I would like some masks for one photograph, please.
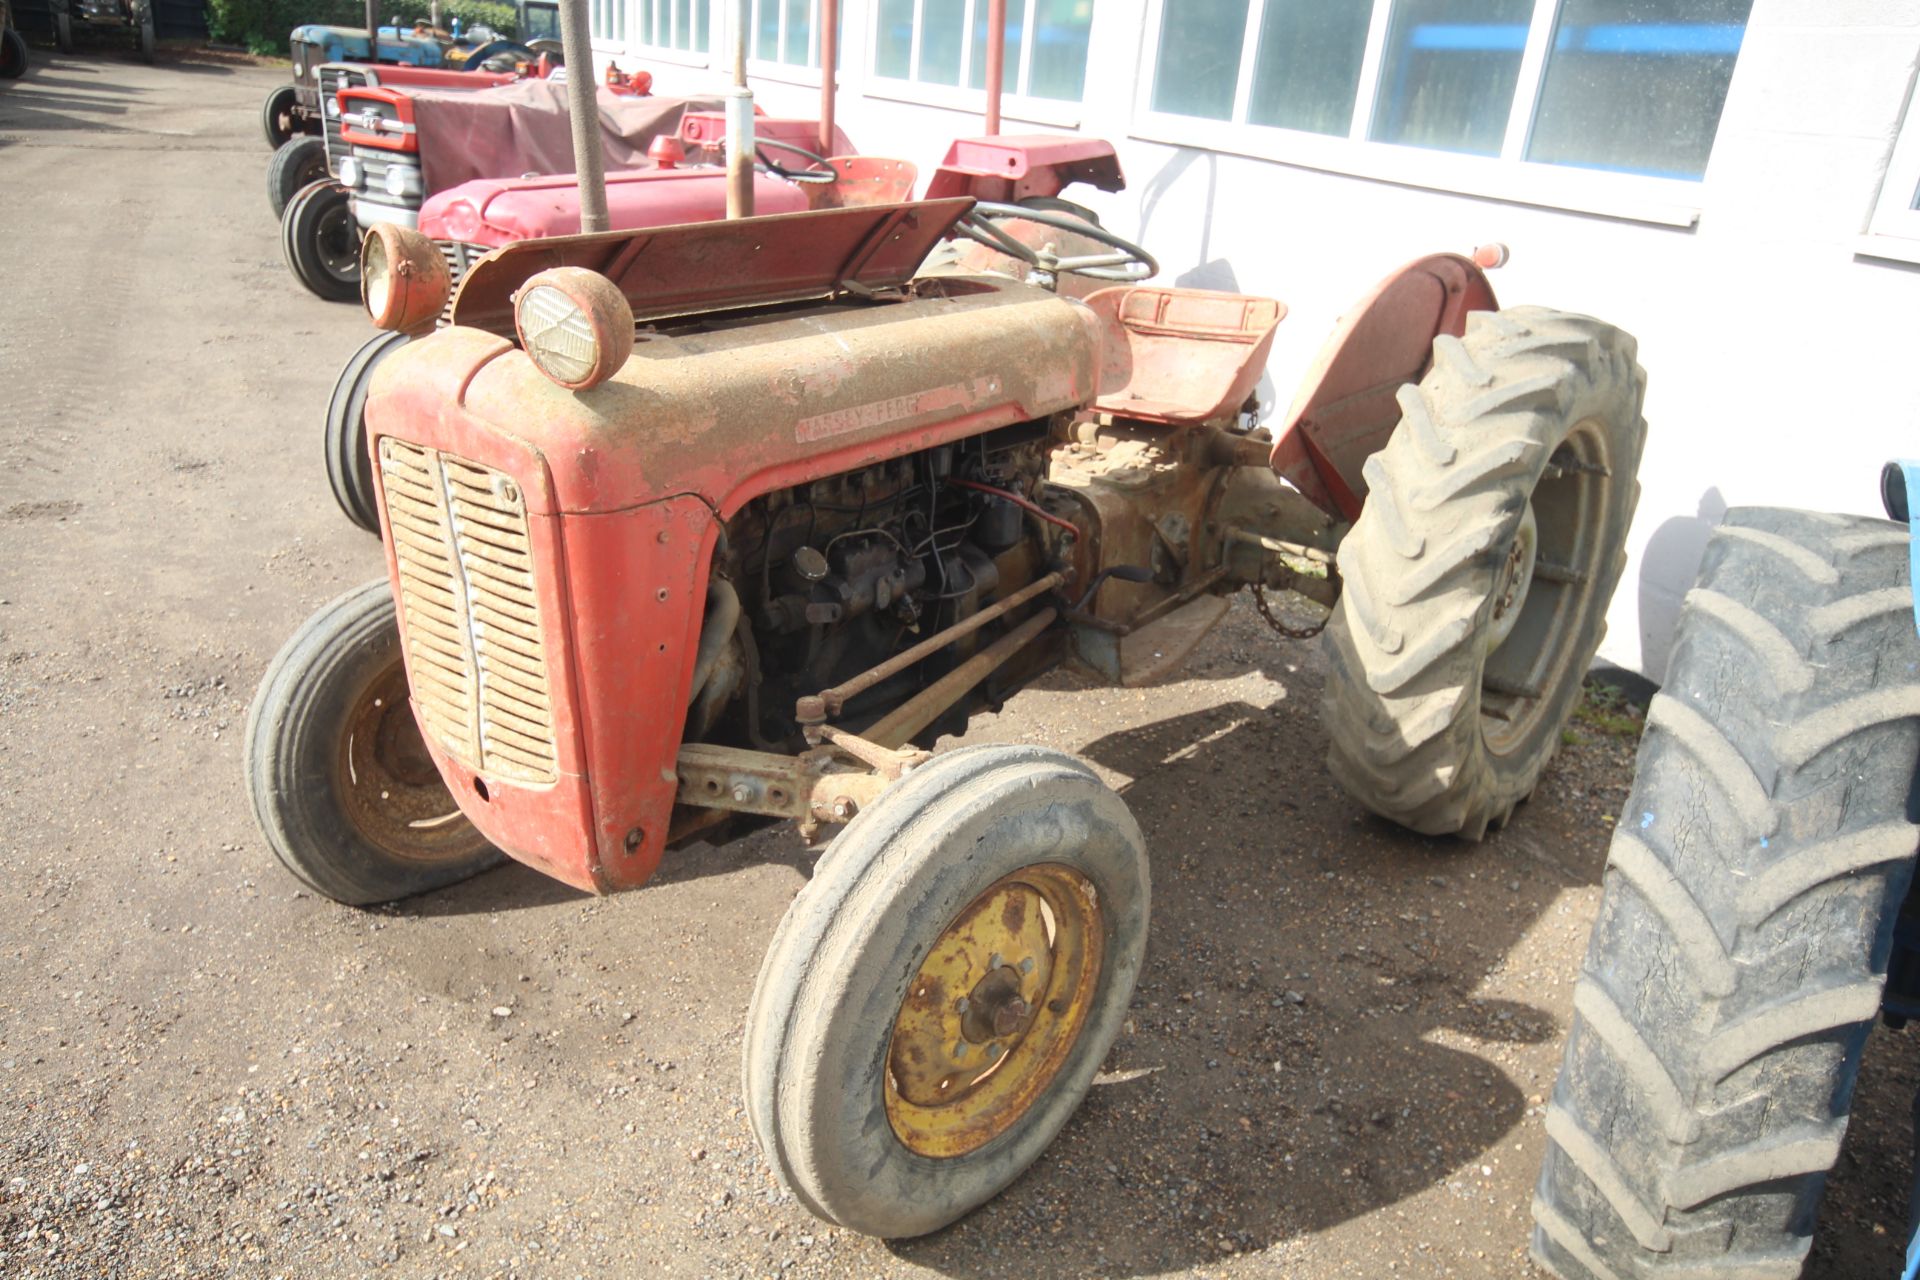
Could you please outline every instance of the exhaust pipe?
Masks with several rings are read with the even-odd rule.
[[[733,51],[733,83],[726,94],[727,158],[727,215],[729,219],[751,217],[754,213],[754,129],[753,96],[747,82],[747,45],[750,16],[750,0],[737,0],[732,27]]]
[[[582,234],[604,232],[610,229],[598,115],[596,79],[593,74],[587,0],[558,0],[564,62],[567,69],[567,93],[572,142],[580,205]]]

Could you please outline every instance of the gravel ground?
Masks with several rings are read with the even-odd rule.
[[[822,1227],[779,1192],[750,1141],[738,1096],[739,1029],[762,948],[810,865],[797,841],[780,831],[677,855],[645,892],[596,901],[514,866],[385,911],[353,911],[299,892],[256,837],[240,784],[239,727],[265,661],[308,611],[380,572],[378,547],[334,512],[319,461],[319,414],[336,370],[369,332],[356,310],[312,300],[288,276],[263,196],[257,103],[283,71],[180,53],[150,70],[111,50],[71,60],[37,48],[33,72],[0,90],[0,217],[8,246],[0,350],[0,959],[0,1275],[30,1280],[110,1277],[1061,1276],[1521,1276],[1541,1125],[1611,826],[1630,779],[1632,739],[1582,735],[1507,830],[1479,847],[1413,837],[1359,813],[1323,772],[1317,650],[1276,640],[1239,606],[1178,681],[1147,691],[1108,691],[1056,676],[979,722],[969,741],[1039,741],[1084,754],[1126,795],[1154,848],[1154,936],[1130,1021],[1087,1104],[1033,1170],[982,1211],[932,1238],[889,1245]],[[1822,1225],[1812,1275],[1879,1277],[1895,1273],[1910,1152],[1911,1049],[1880,1035]]]

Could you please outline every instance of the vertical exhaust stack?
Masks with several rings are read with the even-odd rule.
[[[1001,131],[1001,103],[1003,88],[1007,7],[1006,0],[988,0],[985,83],[986,101],[984,132],[986,136],[998,136]]]
[[[567,69],[567,94],[576,177],[579,193],[582,233],[607,232],[610,226],[605,186],[603,159],[586,0],[558,0],[564,62]]]
[[[728,180],[727,191],[727,217],[732,218],[752,217],[754,213],[754,134],[753,95],[747,83],[747,40],[750,21],[750,0],[738,0],[734,7],[732,28],[733,82],[726,95],[727,155]]]
[[[820,0],[819,15],[821,26],[819,43],[821,67],[822,91],[820,111],[819,154],[825,158],[835,155],[835,113],[837,89],[837,67],[839,0]]]

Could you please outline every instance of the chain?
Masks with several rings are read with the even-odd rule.
[[[1310,639],[1320,634],[1332,616],[1332,609],[1328,610],[1327,616],[1310,626],[1301,628],[1292,627],[1280,621],[1273,612],[1265,596],[1263,588],[1260,583],[1249,583],[1257,610],[1273,631],[1285,638],[1296,640]]]

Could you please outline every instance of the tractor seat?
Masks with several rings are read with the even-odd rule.
[[[1286,310],[1282,303],[1268,298],[1181,288],[1121,286],[1095,292],[1084,301],[1101,319],[1103,335],[1097,410],[1120,417],[1170,424],[1200,423],[1235,414],[1246,402],[1263,373],[1275,331]]]

